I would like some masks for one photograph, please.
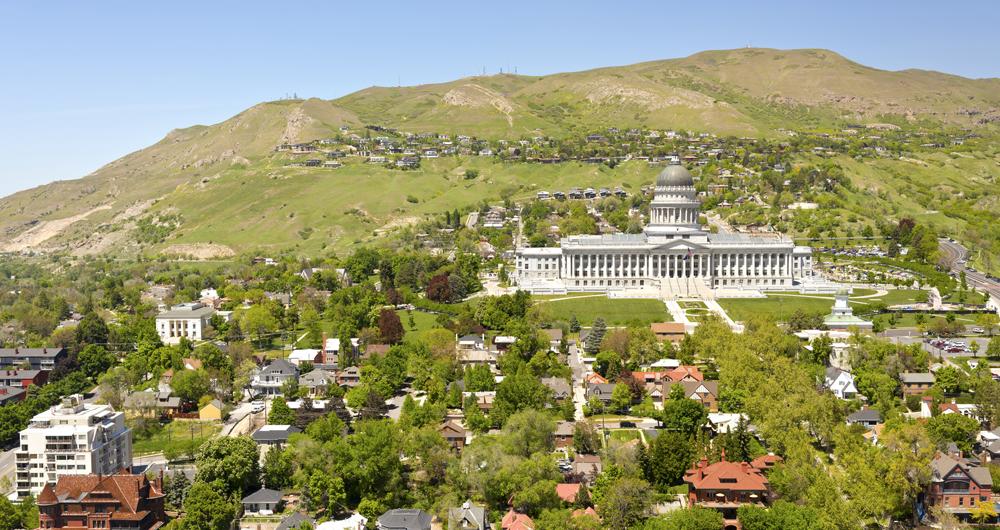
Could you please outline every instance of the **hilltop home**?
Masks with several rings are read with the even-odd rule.
[[[163,526],[167,520],[164,510],[164,498],[162,476],[154,481],[141,474],[135,475],[124,472],[108,475],[93,474],[61,477],[56,482],[47,484],[42,489],[36,501],[39,511],[39,529],[56,530],[105,529],[120,530],[154,530]]]
[[[178,344],[182,337],[193,341],[203,340],[205,331],[209,328],[210,321],[215,312],[213,308],[200,303],[186,303],[173,306],[171,310],[158,314],[155,319],[156,330],[161,340],[167,344]]]
[[[992,481],[990,472],[987,468],[980,466],[978,461],[962,458],[961,452],[949,454],[938,453],[931,463],[932,476],[925,497],[928,508],[938,506],[951,513],[961,520],[968,521],[973,509],[978,502],[992,502]]]
[[[710,465],[704,457],[691,469],[685,473],[684,482],[689,485],[688,502],[691,506],[697,505],[718,510],[722,514],[726,530],[741,528],[737,517],[737,511],[740,506],[746,504],[765,506],[769,504],[772,494],[768,479],[764,475],[763,471],[772,465],[777,457],[755,460],[751,463],[726,461],[724,450],[720,461]]]

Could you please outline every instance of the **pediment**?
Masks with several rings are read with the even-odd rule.
[[[678,239],[670,240],[652,249],[653,250],[663,250],[684,251],[688,250],[695,251],[708,249],[709,248],[705,245],[697,243],[690,240]]]

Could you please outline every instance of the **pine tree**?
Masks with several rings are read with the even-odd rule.
[[[569,331],[573,333],[579,332],[581,328],[577,315],[573,314],[570,319],[569,324]]]
[[[590,333],[587,337],[585,348],[586,354],[595,355],[599,352],[607,328],[603,318],[598,317],[594,322],[591,328]]]

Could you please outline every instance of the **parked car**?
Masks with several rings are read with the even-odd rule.
[[[265,405],[263,401],[252,401],[250,409],[251,413],[259,413],[265,411]]]

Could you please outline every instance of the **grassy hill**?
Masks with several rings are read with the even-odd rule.
[[[988,136],[996,133],[992,120],[1000,118],[1000,79],[973,80],[934,72],[911,70],[891,72],[865,67],[826,50],[744,49],[701,53],[685,58],[543,76],[495,75],[413,87],[367,89],[330,101],[314,99],[261,103],[219,124],[174,130],[156,144],[116,160],[81,179],[57,182],[0,199],[0,251],[64,250],[80,254],[139,251],[136,231],[164,227],[170,234],[167,242],[151,248],[209,256],[260,248],[312,252],[327,246],[375,239],[377,231],[411,223],[430,214],[511,194],[525,196],[539,189],[578,186],[637,186],[652,181],[656,171],[642,163],[626,163],[617,168],[577,165],[507,165],[479,157],[450,157],[425,161],[419,170],[403,172],[357,163],[335,170],[288,167],[288,156],[273,151],[276,145],[330,137],[345,125],[357,131],[365,124],[378,124],[413,132],[429,131],[497,139],[580,134],[612,126],[694,130],[741,136],[777,136],[779,129],[834,130],[847,124],[889,123],[973,128]],[[859,186],[885,194],[877,200],[859,194],[849,207],[860,212],[911,209],[962,229],[960,222],[939,212],[924,212],[931,198],[944,193],[964,193],[983,183],[996,184],[996,153],[986,153],[967,159],[928,160],[925,166],[892,160],[871,164],[839,160]],[[465,169],[478,169],[480,178],[464,180]],[[920,188],[914,195],[906,185]]]

